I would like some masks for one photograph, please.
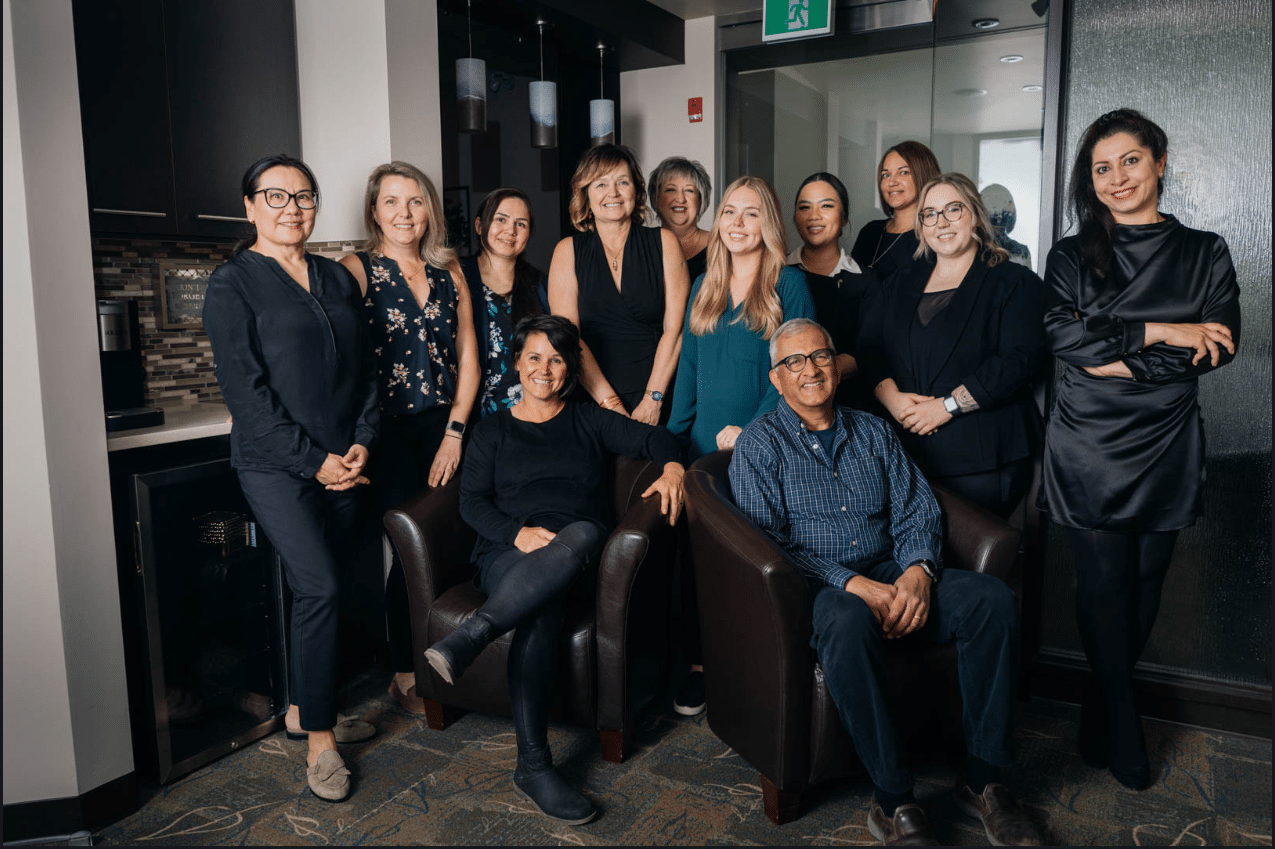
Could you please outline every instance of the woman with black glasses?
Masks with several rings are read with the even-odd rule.
[[[860,368],[894,422],[906,449],[927,477],[1003,517],[1010,515],[1030,485],[1032,456],[1041,428],[1030,385],[1044,365],[1043,286],[1032,270],[1007,261],[1007,252],[996,244],[994,232],[974,184],[962,174],[944,173],[921,188],[914,230],[920,245],[916,256],[934,259],[909,265],[882,294],[875,320],[865,323],[860,335]]]

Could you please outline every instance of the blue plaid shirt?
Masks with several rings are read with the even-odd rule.
[[[858,574],[856,565],[871,566],[893,558],[902,570],[920,559],[930,559],[940,569],[941,523],[939,507],[926,481],[905,452],[890,426],[879,417],[842,407],[836,408],[832,457],[828,457],[815,434],[807,430],[797,414],[781,399],[776,409],[759,417],[739,435],[728,472],[738,507],[779,544],[813,584],[841,587]]]

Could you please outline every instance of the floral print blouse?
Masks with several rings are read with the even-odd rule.
[[[482,290],[484,301],[482,307],[487,317],[487,354],[482,365],[482,380],[480,400],[480,415],[484,417],[517,404],[522,398],[522,388],[517,370],[512,367],[512,352],[509,347],[513,336],[512,305],[506,298],[494,292],[484,284]]]
[[[458,324],[456,287],[450,272],[426,264],[425,272],[429,285],[428,299],[423,306],[418,303],[397,263],[379,252],[358,252],[369,283],[363,304],[376,356],[381,409],[385,415],[411,415],[432,407],[451,405],[455,396],[458,371],[456,332]]]

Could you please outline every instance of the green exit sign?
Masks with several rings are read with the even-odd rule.
[[[797,39],[831,34],[833,30],[833,0],[765,0],[763,16],[763,42],[770,42]]]

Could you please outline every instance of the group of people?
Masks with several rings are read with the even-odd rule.
[[[1016,510],[1042,457],[1039,506],[1066,530],[1075,554],[1077,622],[1093,672],[1084,702],[1079,751],[1129,788],[1147,787],[1151,770],[1133,697],[1132,671],[1153,625],[1176,534],[1199,516],[1204,453],[1195,378],[1233,358],[1240,327],[1236,279],[1222,237],[1189,229],[1158,208],[1168,150],[1163,130],[1132,109],[1101,116],[1083,135],[1069,185],[1077,232],[1052,247],[1043,280],[1010,258],[973,182],[941,168],[926,145],[908,140],[885,151],[877,175],[884,220],[865,223],[848,255],[839,242],[848,223],[848,193],[836,175],[817,171],[799,186],[792,217],[802,244],[789,254],[780,200],[767,180],[746,175],[725,188],[708,231],[699,226],[712,197],[708,174],[697,162],[671,157],[645,179],[631,150],[607,143],[586,151],[572,179],[568,215],[577,232],[557,243],[547,276],[522,258],[535,222],[527,195],[510,187],[490,193],[477,212],[478,254],[459,260],[447,246],[439,194],[424,173],[402,161],[376,167],[367,181],[364,249],[335,262],[305,252],[319,203],[319,184],[304,162],[278,154],[253,163],[240,187],[253,232],[209,281],[204,317],[223,394],[233,417],[232,458],[253,513],[281,555],[293,595],[289,732],[309,740],[308,785],[323,799],[345,798],[350,775],[335,746],[374,734],[374,728],[336,713],[335,663],[339,573],[349,559],[359,490],[370,481],[379,514],[460,474],[460,515],[477,531],[476,580],[488,601],[454,632],[428,647],[413,647],[402,566],[395,554],[385,591],[395,699],[405,711],[424,714],[413,674],[417,650],[444,681],[455,682],[491,640],[513,629],[509,668],[518,756],[514,788],[548,816],[576,825],[594,817],[594,805],[555,772],[547,741],[548,709],[567,590],[598,559],[612,520],[599,493],[611,453],[654,460],[663,474],[649,489],[673,525],[682,513],[684,464],[719,449],[733,449],[730,478],[739,507],[782,545],[811,582],[816,651],[842,719],[875,786],[868,827],[886,844],[931,842],[882,697],[882,639],[909,638],[958,643],[969,758],[957,802],[982,819],[992,842],[1031,845],[1040,839],[997,773],[1009,764],[1018,628],[1014,595],[994,577],[942,569],[940,512],[928,484],[939,484],[1005,518]],[[683,648],[693,667],[675,702],[681,714],[703,711],[703,678],[694,626]],[[1066,365],[1045,425],[1032,392],[1047,377],[1050,352]]]

